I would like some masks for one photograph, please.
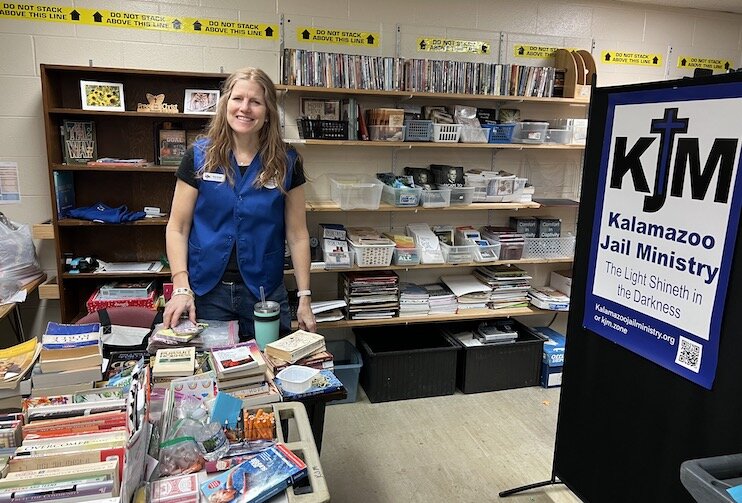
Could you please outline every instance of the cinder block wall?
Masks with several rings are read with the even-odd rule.
[[[285,46],[327,51],[448,59],[449,54],[416,52],[416,39],[421,36],[486,41],[500,51],[477,60],[524,64],[541,64],[538,60],[514,58],[512,46],[521,43],[591,49],[598,63],[598,85],[611,85],[674,78],[691,73],[676,68],[677,54],[724,58],[742,66],[742,16],[719,12],[646,6],[620,2],[484,0],[413,0],[405,2],[394,0],[328,0],[309,2],[302,0],[217,0],[78,2],[63,0],[53,5],[175,16],[276,24],[284,17]],[[0,161],[18,163],[22,198],[21,204],[0,204],[0,210],[14,221],[31,224],[51,218],[51,208],[41,112],[39,65],[43,63],[214,72],[228,72],[243,66],[260,66],[279,82],[279,43],[257,39],[183,34],[145,30],[1,18],[0,31]],[[405,165],[424,166],[433,161],[475,167],[511,170],[533,180],[540,196],[579,197],[581,155],[501,152],[435,152],[435,160],[423,149],[395,155],[384,149],[358,149],[347,151],[328,149],[302,149],[313,185],[307,188],[310,195],[324,195],[323,175],[335,171],[401,171]],[[370,50],[343,46],[304,44],[297,40],[295,26],[308,26],[376,32],[382,37],[378,48]],[[40,334],[47,321],[59,318],[56,301],[39,301],[35,293],[21,308],[28,334]],[[664,66],[646,67],[603,64],[599,58],[602,50],[636,51],[663,55]],[[352,217],[329,213],[323,220],[401,229],[409,219],[407,215],[383,213]],[[585,117],[585,107],[521,107],[525,118]],[[504,222],[508,215],[497,211],[445,215],[450,223],[462,223],[462,218],[475,225]],[[37,242],[41,266],[51,275],[56,274],[53,242]],[[286,99],[286,137],[296,137],[296,126],[291,127],[298,108],[294,96]],[[313,278],[313,289],[330,296],[335,292],[335,275]],[[0,345],[10,344],[10,331],[5,321],[0,324]],[[574,229],[575,210],[558,215]],[[536,276],[546,283],[549,269],[539,269]],[[407,275],[406,279],[418,280],[421,273]],[[450,55],[450,59],[464,59],[468,56]],[[425,214],[411,219],[425,222]]]

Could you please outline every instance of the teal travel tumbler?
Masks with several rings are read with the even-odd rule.
[[[280,304],[274,301],[257,302],[254,307],[254,319],[255,339],[260,349],[264,350],[266,344],[277,340],[279,336],[280,316]]]

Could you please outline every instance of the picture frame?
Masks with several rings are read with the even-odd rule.
[[[125,111],[124,88],[122,83],[80,80],[80,85],[82,109],[94,111]]]
[[[183,111],[187,114],[215,115],[217,106],[220,96],[220,91],[212,89],[185,89],[184,104]]]
[[[341,104],[340,100],[334,99],[326,99],[300,98],[300,113],[303,117],[311,119],[330,120],[340,120],[341,112]]]

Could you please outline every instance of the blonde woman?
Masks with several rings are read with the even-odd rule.
[[[300,298],[297,315],[300,328],[315,332],[316,322],[311,310],[309,234],[306,227],[303,163],[297,152],[285,144],[281,138],[275,86],[264,71],[247,67],[233,73],[225,81],[215,115],[211,121],[205,138],[200,138],[187,152],[176,173],[177,180],[166,235],[167,254],[172,272],[173,294],[165,309],[163,320],[165,327],[173,326],[182,317],[219,320],[239,319],[241,340],[254,338],[253,307],[260,297],[260,286],[264,288],[267,299],[281,304],[281,333],[290,331],[290,316],[287,295],[283,282],[284,242],[288,242]]]

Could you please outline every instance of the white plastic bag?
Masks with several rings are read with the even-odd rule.
[[[37,278],[43,274],[37,258],[30,227],[24,224],[20,224],[10,221],[5,215],[0,212],[0,290],[7,289],[10,284],[17,290],[17,285],[25,284]]]

